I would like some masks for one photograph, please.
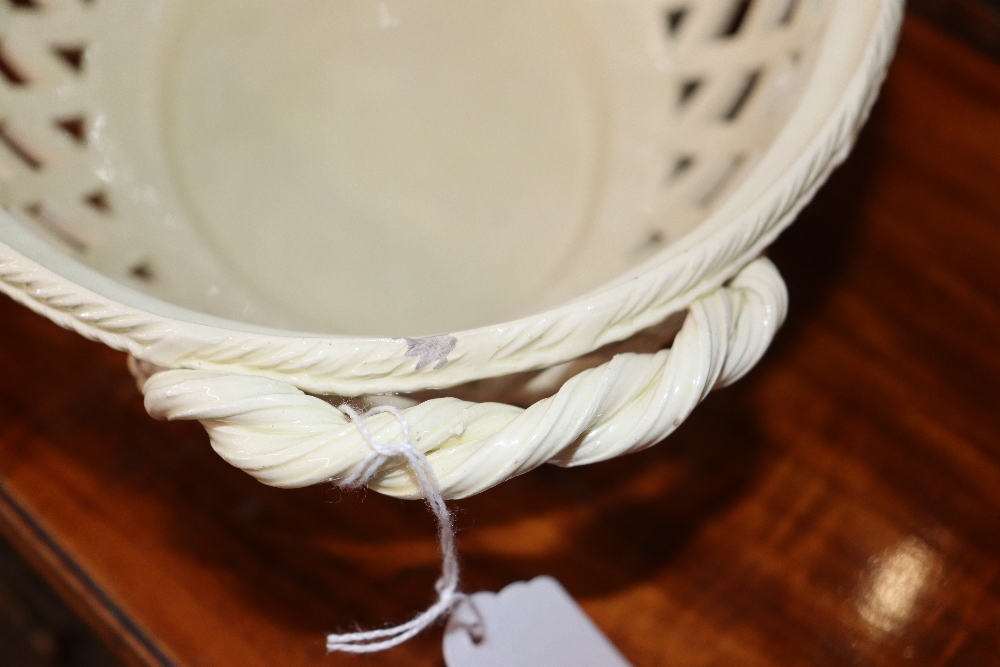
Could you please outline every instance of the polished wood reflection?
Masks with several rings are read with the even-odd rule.
[[[612,462],[573,470],[545,467],[472,499],[456,503],[466,590],[493,589],[543,573],[557,577],[636,666],[935,665],[969,667],[1000,664],[1000,65],[910,16],[881,100],[852,157],[770,252],[791,288],[791,316],[765,361],[738,385],[715,393],[673,437],[653,449]],[[440,627],[387,654],[363,658],[324,655],[324,632],[406,619],[430,602],[439,564],[432,519],[422,505],[328,488],[282,491],[264,487],[217,459],[198,425],[157,423],[147,418],[120,354],[66,332],[4,298],[0,301],[0,528],[127,660],[135,664],[226,665],[440,665]]]

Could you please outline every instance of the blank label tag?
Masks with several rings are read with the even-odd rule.
[[[470,596],[482,617],[484,634],[480,643],[474,643],[466,627],[472,620],[472,614],[467,605],[460,606],[451,617],[445,633],[443,651],[447,667],[558,667],[564,665],[578,667],[632,667],[556,580],[548,576],[540,576],[529,582],[515,582],[497,593],[479,592]]]

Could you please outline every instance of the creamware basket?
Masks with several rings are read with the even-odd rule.
[[[712,388],[737,380],[759,360],[783,320],[787,297],[781,278],[762,252],[792,220],[849,150],[880,85],[900,25],[901,0],[284,0],[0,0],[0,290],[57,323],[126,353],[154,418],[201,420],[220,456],[270,486],[295,487],[355,477],[371,449],[338,403],[397,406],[433,468],[445,497],[467,497],[547,462],[567,466],[592,463],[648,447],[674,431]],[[391,459],[367,484],[379,492],[407,498],[421,495],[409,469]],[[397,440],[403,426],[387,412],[365,420],[375,439]]]

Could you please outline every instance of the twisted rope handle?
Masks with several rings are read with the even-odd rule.
[[[433,399],[401,411],[413,435],[413,444],[427,456],[446,499],[470,496],[547,462],[568,466],[592,463],[642,449],[661,440],[675,430],[713,387],[731,383],[747,372],[763,355],[785,316],[788,293],[773,263],[761,257],[744,268],[731,282],[695,301],[671,348],[652,354],[619,354],[603,365],[581,372],[567,381],[556,394],[525,409],[498,403],[474,403],[452,398]],[[343,483],[361,476],[371,449],[350,420],[334,406],[282,382],[262,377],[182,369],[156,372],[143,385],[146,409],[155,419],[198,420],[206,427],[214,450],[227,461],[268,485],[292,488],[323,482]],[[410,469],[391,459],[368,479],[367,486],[390,496],[420,498],[420,488]],[[366,422],[371,435],[379,442],[397,442],[403,435],[399,421],[389,414],[376,414]]]

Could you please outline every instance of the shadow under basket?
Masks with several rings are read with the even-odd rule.
[[[712,388],[738,379],[762,356],[785,315],[786,295],[782,279],[762,254],[847,153],[880,85],[900,25],[901,0],[508,0],[490,3],[443,0],[264,2],[260,0],[0,0],[0,290],[59,324],[128,353],[153,417],[202,420],[219,455],[269,485],[294,487],[355,476],[370,450],[360,431],[336,405],[343,400],[401,408],[416,447],[426,453],[446,498],[471,495],[545,463],[582,465],[648,447],[672,432]],[[421,493],[410,472],[391,460],[368,483],[382,493],[414,498]],[[404,425],[390,413],[365,420],[375,439],[398,441]]]

